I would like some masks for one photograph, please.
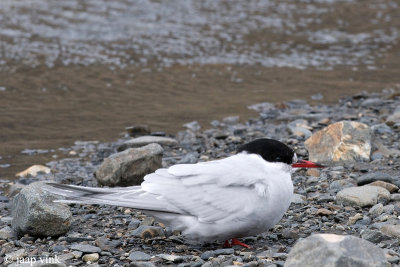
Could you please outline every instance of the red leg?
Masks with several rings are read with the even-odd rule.
[[[230,240],[226,240],[223,246],[225,248],[231,248],[232,246],[229,241]]]
[[[231,245],[234,246],[232,245],[237,245],[242,246],[246,248],[251,249],[252,247],[246,244],[241,242],[237,239],[236,238],[232,238],[232,242]]]

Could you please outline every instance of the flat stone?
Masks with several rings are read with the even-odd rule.
[[[340,162],[347,161],[351,162],[362,161],[370,161],[371,150],[372,132],[366,124],[352,121],[341,121],[330,125],[315,133],[305,141],[305,146],[309,153],[309,158],[311,161],[322,162]]]
[[[396,184],[396,179],[389,174],[381,172],[371,172],[357,177],[357,184],[359,185],[363,185],[371,183],[377,181],[382,181],[390,183]]]
[[[132,267],[155,267],[157,266],[150,262],[146,262],[138,261],[136,262],[131,262],[129,266]]]
[[[18,195],[14,197],[12,204],[12,215],[13,219],[12,224],[13,229],[20,235],[27,234],[34,236],[58,236],[66,233],[69,229],[72,219],[72,215],[68,205],[54,202],[57,197],[42,188],[46,185],[44,182],[35,182],[23,188]]]
[[[70,247],[71,250],[75,250],[80,251],[84,253],[97,253],[101,252],[101,249],[98,247],[92,245],[84,244],[75,244]]]
[[[100,184],[108,186],[123,186],[138,185],[142,183],[145,175],[153,172],[162,167],[162,158],[163,150],[161,146],[153,143],[139,148],[131,148],[112,155],[104,160],[96,172],[96,178]]]
[[[118,246],[122,245],[122,242],[119,240],[110,240],[103,236],[104,237],[97,238],[95,242],[96,246],[97,246],[103,251],[113,251]]]
[[[380,231],[384,234],[389,236],[392,237],[400,238],[400,225],[386,224],[387,225],[383,225],[380,229]]]
[[[40,173],[48,174],[51,173],[51,169],[45,166],[41,165],[33,165],[25,170],[16,174],[16,176],[21,178],[26,177],[35,177]]]
[[[118,151],[122,151],[127,149],[130,148],[135,148],[144,146],[155,143],[160,145],[163,146],[175,146],[178,144],[177,140],[176,140],[172,138],[159,136],[153,136],[147,135],[149,136],[143,136],[132,139],[125,142],[118,148]]]
[[[82,258],[83,261],[86,262],[94,262],[98,261],[99,257],[99,254],[97,253],[92,253],[88,254],[85,254]]]
[[[152,257],[152,256],[146,253],[139,251],[134,251],[129,254],[129,259],[132,261],[147,261],[151,259]]]
[[[345,235],[344,236],[332,234],[315,234],[304,239],[300,239],[294,246],[288,255],[284,267],[322,266],[368,266],[385,267],[389,266],[383,250],[370,242],[357,237]]]
[[[336,198],[336,203],[351,206],[360,206],[358,207],[372,206],[380,202],[386,202],[390,200],[390,193],[386,189],[379,187],[366,185],[359,187],[352,187],[346,188],[337,193]]]
[[[234,249],[232,248],[227,248],[223,249],[220,249],[214,250],[214,253],[216,256],[221,255],[229,255],[234,253]]]

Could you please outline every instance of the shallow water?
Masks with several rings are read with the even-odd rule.
[[[0,1],[0,151],[0,164],[12,164],[9,168],[0,168],[0,178],[12,178],[13,174],[32,164],[45,162],[55,155],[63,156],[57,151],[31,156],[19,153],[25,149],[48,149],[71,145],[76,140],[115,140],[126,125],[147,124],[153,129],[174,133],[186,122],[197,119],[205,129],[210,121],[230,115],[239,115],[244,118],[254,115],[246,106],[262,101],[277,102],[300,97],[315,103],[336,101],[340,96],[352,94],[363,90],[377,91],[398,86],[400,74],[400,49],[399,44],[400,22],[398,2],[389,0],[375,1],[336,1],[332,0],[302,1],[173,1],[93,0],[89,1],[21,0]],[[313,101],[311,96],[320,93],[323,100]]]
[[[151,62],[161,66],[169,66],[173,64],[255,64],[268,67],[285,67],[304,68],[312,66],[320,68],[329,68],[342,64],[349,65],[364,64],[373,66],[375,59],[387,51],[398,40],[399,30],[393,22],[397,19],[399,5],[397,1],[276,1],[194,1],[182,0],[178,1],[122,0],[115,1],[97,0],[86,1],[20,0],[18,1],[1,1],[0,28],[1,41],[0,45],[6,53],[2,55],[3,68],[8,69],[7,60],[16,60],[32,67],[44,64],[50,68],[59,63],[66,65],[78,64],[89,65],[98,63],[111,64],[121,67],[132,65],[145,66]]]

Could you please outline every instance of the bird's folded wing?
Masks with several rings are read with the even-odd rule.
[[[263,183],[265,175],[263,168],[259,166],[260,162],[256,159],[244,159],[234,156],[229,158],[212,162],[187,165],[183,164],[173,166],[168,169],[159,169],[155,173],[147,175],[142,185],[142,189],[147,192],[152,193],[178,210],[182,210],[182,214],[185,214],[197,217],[199,221],[206,222],[213,222],[221,220],[238,220],[247,216],[245,214],[251,214],[262,204],[262,200],[267,199],[267,184]]]

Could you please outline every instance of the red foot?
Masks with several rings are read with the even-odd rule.
[[[251,249],[252,247],[246,244],[241,242],[237,239],[236,238],[232,238],[232,242],[230,243],[227,239],[225,242],[223,246],[225,248],[230,248],[234,245],[238,245],[246,248]]]
[[[226,240],[223,246],[223,248],[231,248],[232,246],[228,240]]]
[[[252,247],[246,244],[241,242],[237,239],[236,238],[232,238],[232,242],[231,245],[237,245],[242,246],[246,248],[251,249]]]

